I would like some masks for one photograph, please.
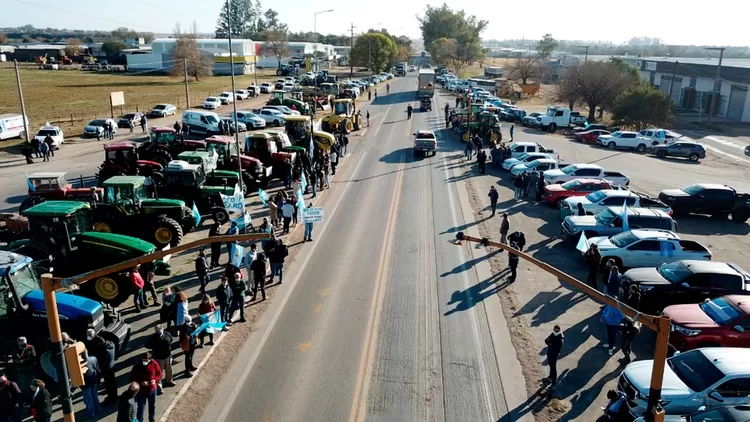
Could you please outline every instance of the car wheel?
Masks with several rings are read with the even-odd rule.
[[[615,142],[609,142],[607,145],[608,148],[613,150],[617,147],[616,146]]]
[[[562,197],[557,200],[556,205],[558,209],[562,209],[564,206],[566,202],[564,201],[568,198]]]
[[[278,127],[279,126],[281,126],[281,124],[279,120],[274,120],[274,125]]]
[[[636,149],[637,151],[637,152],[641,153],[645,152],[646,148],[647,147],[643,144],[639,144]]]
[[[691,153],[689,157],[690,161],[697,162],[699,158],[698,154],[695,153]]]
[[[663,159],[666,157],[666,151],[661,150],[657,152],[657,157]]]

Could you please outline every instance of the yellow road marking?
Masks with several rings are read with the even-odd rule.
[[[314,307],[314,313],[317,314],[323,311],[324,307],[324,305],[322,304],[315,304]]]
[[[330,288],[325,288],[327,289],[322,289],[318,291],[318,295],[321,297],[325,297],[330,295],[332,293],[332,289]]]
[[[302,343],[298,343],[296,347],[296,349],[303,353],[308,351],[312,344],[311,342],[306,342]]]
[[[379,260],[380,264],[378,269],[370,316],[365,335],[365,340],[358,373],[349,420],[352,422],[365,420],[367,399],[371,381],[373,364],[377,342],[381,311],[388,279],[389,262],[391,255],[396,218],[402,185],[405,164],[403,152],[397,173],[397,178],[386,225],[385,237]],[[407,129],[412,128],[410,120]],[[411,135],[408,129],[406,135]]]

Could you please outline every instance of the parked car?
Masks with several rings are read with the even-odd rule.
[[[259,116],[254,113],[245,111],[237,111],[237,120],[245,124],[248,129],[252,130],[266,127],[266,120]],[[234,112],[227,114],[227,118],[234,119]]]
[[[707,410],[702,410],[692,414],[686,415],[664,415],[664,422],[750,422],[750,405],[739,405],[728,407],[719,407]],[[646,422],[646,417],[639,417],[633,422]]]
[[[165,117],[171,115],[176,115],[177,111],[177,107],[171,104],[156,104],[153,108],[149,114],[153,117]]]
[[[143,117],[143,114],[139,112],[132,112],[124,115],[117,121],[117,126],[121,128],[129,128],[131,121],[135,127],[139,126]]]
[[[660,312],[669,305],[689,303],[697,303],[707,299],[733,294],[746,295],[750,294],[750,275],[737,265],[730,263],[695,260],[682,260],[649,268],[635,268],[624,273],[622,280],[623,289],[627,289],[631,285],[635,285],[641,293],[640,310],[647,313]]]
[[[511,152],[511,158],[517,158],[527,153],[551,153],[555,152],[551,149],[548,149],[535,142],[512,142],[508,147]]]
[[[579,142],[590,143],[597,143],[599,136],[604,135],[609,135],[610,133],[609,131],[600,129],[592,129],[594,130],[589,130],[577,132],[574,135],[574,139]]]
[[[301,113],[297,110],[293,110],[287,106],[283,105],[267,105],[262,108],[267,109],[273,109],[277,110],[281,112],[285,115],[300,115]]]
[[[559,168],[559,164],[556,159],[544,158],[540,158],[527,163],[519,164],[511,168],[511,175],[514,179],[519,176],[525,172],[530,173],[536,171],[543,172],[547,170]]]
[[[230,128],[230,133],[234,134],[235,128],[234,120],[232,117],[224,116],[220,119]],[[247,126],[242,122],[238,120],[239,133],[248,131],[247,130]]]
[[[706,184],[702,183],[687,186],[681,189],[669,189],[662,191],[659,195],[659,200],[672,207],[676,216],[685,216],[691,214],[706,214],[723,219],[730,215],[733,222],[744,223],[750,218],[750,194],[738,192],[730,186],[717,184]]]
[[[544,179],[546,184],[562,183],[579,178],[601,178],[622,186],[628,186],[631,180],[622,173],[613,171],[606,171],[600,166],[595,164],[581,163],[568,165],[561,169],[549,170],[543,173]]]
[[[617,187],[614,183],[601,179],[575,179],[562,184],[554,184],[546,185],[543,195],[543,199],[550,204],[560,207],[564,205],[566,198],[583,196],[606,189],[614,189]]]
[[[251,93],[247,90],[241,89],[235,91],[235,99],[239,101],[249,98],[250,94]]]
[[[584,196],[579,196],[566,199],[563,207],[568,207],[571,211],[576,211],[581,203],[586,213],[593,215],[608,207],[615,206],[622,206],[624,202],[630,207],[637,207],[657,209],[662,211],[671,216],[672,212],[671,208],[657,199],[651,198],[646,194],[627,190],[600,190]]]
[[[510,122],[515,122],[519,123],[523,121],[527,114],[525,110],[520,109],[516,108],[508,108],[499,114],[500,119]]]
[[[706,150],[700,143],[681,141],[668,144],[655,145],[649,148],[648,152],[660,158],[673,157],[687,158],[691,161],[695,162],[706,157]]]
[[[588,124],[590,125],[579,126],[581,127],[576,127],[573,129],[574,133],[590,131],[591,130],[604,130],[610,132],[616,131],[618,129],[612,129],[608,128],[608,126],[604,124]]]
[[[555,159],[556,155],[548,153],[525,153],[517,158],[509,158],[503,161],[502,166],[503,170],[510,171],[512,167],[517,165],[526,163],[542,158],[548,158]]]
[[[670,343],[676,350],[681,352],[703,347],[745,347],[750,345],[750,297],[741,295],[729,295],[706,300],[700,303],[671,305],[665,308],[663,313],[671,319],[672,327],[670,335]]]
[[[209,97],[204,100],[203,104],[203,108],[208,109],[216,109],[220,107],[222,103],[221,102],[217,97]]]
[[[222,92],[218,97],[219,101],[224,105],[234,102],[235,95],[231,92]]]
[[[712,409],[720,407],[741,405],[747,403],[750,392],[750,359],[747,358],[750,353],[750,348],[701,348],[678,354],[667,359],[665,367],[661,395],[662,403],[665,413],[678,415],[695,413],[703,408]],[[654,360],[644,360],[629,363],[622,372],[616,388],[627,397],[627,405],[632,416],[641,417],[647,410],[651,376],[654,364]]]
[[[641,137],[638,133],[626,131],[617,131],[607,135],[599,135],[597,138],[597,142],[602,146],[612,149],[634,149],[639,152],[645,152],[650,147],[656,144],[656,142],[648,138]]]
[[[116,134],[118,126],[116,122],[112,119],[94,119],[89,122],[84,128],[83,133],[84,137],[93,137],[100,136],[104,136],[104,127],[107,122],[109,122],[112,128],[114,134]]]
[[[667,230],[655,229],[639,229],[626,231],[613,236],[589,238],[589,245],[597,244],[602,257],[602,264],[606,264],[609,259],[613,259],[621,270],[625,268],[655,267],[661,264],[682,260],[695,260],[700,261],[711,260],[713,254],[703,245],[693,240],[683,240],[675,233]]]
[[[260,110],[253,110],[254,114],[262,118],[266,121],[266,125],[281,126],[285,124],[285,120],[284,115],[281,111],[274,109],[265,108]]]
[[[263,94],[270,94],[273,90],[273,84],[266,82],[265,82],[260,85],[260,93]]]
[[[656,129],[653,128],[642,130],[638,132],[639,136],[650,139],[660,145],[665,145],[673,142],[679,138],[679,137],[664,129]]]
[[[622,206],[618,207],[609,207],[594,215],[577,216],[573,215],[566,216],[561,223],[562,234],[578,238],[583,231],[587,237],[610,236],[623,232]],[[635,208],[631,207],[626,209],[626,215],[628,222],[628,229],[662,229],[676,232],[676,224],[670,216],[662,211],[648,208]]]
[[[44,142],[48,135],[52,140],[51,148],[58,150],[64,142],[64,136],[63,132],[60,127],[50,125],[46,125],[41,127],[35,136],[38,141]]]

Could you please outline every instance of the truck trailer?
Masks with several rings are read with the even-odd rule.
[[[419,70],[418,79],[418,86],[417,95],[419,99],[427,98],[431,98],[434,96],[435,82],[435,78],[436,76],[434,70],[430,69],[423,69],[425,68]]]

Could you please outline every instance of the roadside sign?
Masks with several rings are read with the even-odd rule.
[[[303,223],[319,223],[323,222],[324,218],[324,212],[323,208],[306,208],[302,210],[302,217]]]
[[[111,106],[113,107],[125,105],[124,93],[123,91],[120,91],[116,92],[111,92],[110,95]]]

